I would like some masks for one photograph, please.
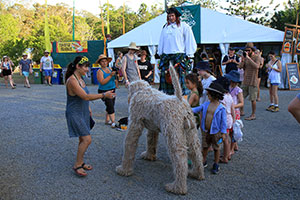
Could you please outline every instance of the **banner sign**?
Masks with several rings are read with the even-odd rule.
[[[300,74],[298,66],[298,63],[287,63],[286,66],[287,75],[288,79],[289,89],[292,90],[300,90]]]
[[[59,53],[81,53],[88,52],[88,42],[86,41],[74,41],[72,42],[57,42],[57,47],[56,52]]]
[[[201,42],[201,36],[200,23],[200,19],[201,13],[200,15],[201,10],[200,5],[192,5],[194,6],[176,7],[176,9],[182,14],[181,17],[180,16],[181,20],[182,21],[186,23],[191,27],[197,44],[200,44]]]
[[[296,34],[296,42],[295,46],[294,51],[295,54],[300,55],[300,30],[298,30],[298,32]]]
[[[294,30],[295,29],[285,28],[285,33],[283,43],[282,49],[282,53],[292,54],[293,50],[293,40],[294,34]]]

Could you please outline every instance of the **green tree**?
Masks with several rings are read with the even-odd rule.
[[[261,5],[261,0],[228,0],[226,1],[230,4],[229,5],[228,7],[221,7],[222,9],[227,11],[227,14],[232,15],[240,16],[241,17],[245,20],[250,17],[257,14],[261,14],[270,6],[267,6],[273,3],[273,0],[272,0],[269,2],[271,3],[266,6]]]
[[[284,3],[284,10],[279,11],[275,12],[275,13],[271,19],[270,26],[273,28],[284,31],[285,29],[285,23],[294,24],[296,23],[297,13],[300,7],[298,0],[292,0],[294,1],[289,0],[285,5]]]

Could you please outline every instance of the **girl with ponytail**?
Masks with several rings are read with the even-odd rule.
[[[76,161],[73,167],[75,174],[79,176],[87,176],[86,170],[91,170],[92,166],[84,163],[83,158],[84,158],[84,154],[91,143],[91,139],[90,132],[92,126],[91,122],[93,122],[91,117],[92,113],[89,105],[89,101],[105,98],[113,99],[116,95],[110,91],[104,93],[96,94],[90,94],[84,81],[82,78],[89,70],[89,61],[87,57],[77,56],[72,63],[67,66],[67,71],[65,76],[66,80],[67,99],[66,112],[66,116],[68,128],[69,136],[72,137],[78,137],[79,139]]]
[[[188,97],[187,99],[189,103],[192,108],[199,106],[199,102],[200,98],[201,97],[203,92],[203,88],[202,84],[198,79],[198,78],[197,74],[188,74],[187,76],[186,74],[185,80],[186,86],[191,92]],[[200,118],[199,114],[195,114],[197,126],[198,128],[200,125]]]

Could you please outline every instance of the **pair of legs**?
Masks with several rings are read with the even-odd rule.
[[[260,96],[260,88],[261,78],[258,78],[258,82],[257,89],[258,87],[257,97],[257,101],[261,101]]]
[[[201,146],[197,134],[196,128],[189,131],[194,131],[186,134],[181,134],[177,131],[177,136],[178,142],[174,137],[174,130],[178,130],[180,129],[174,129],[173,125],[169,125],[161,132],[165,133],[168,149],[174,170],[175,181],[166,185],[165,188],[168,192],[179,194],[187,194],[187,185],[186,183],[188,174],[192,177],[198,179],[204,179],[204,171],[202,163]],[[134,122],[131,121],[129,125],[128,133],[125,140],[125,148],[123,157],[121,165],[116,168],[117,174],[124,176],[129,176],[133,174],[133,164],[138,143],[138,140],[142,133],[144,127],[140,121]],[[156,159],[156,152],[158,137],[158,132],[152,131],[149,130],[147,136],[147,151],[142,153],[142,158],[148,160],[152,161]],[[188,155],[186,146],[189,146],[189,155],[193,163],[193,169],[188,173],[188,168],[187,159]],[[189,135],[190,137],[185,138],[186,135]]]
[[[202,140],[203,152],[202,150],[203,156],[203,163],[207,162],[206,161],[206,158],[210,147],[212,147],[214,151],[214,160],[217,165],[219,163],[220,155],[220,151],[219,144],[217,144],[221,136],[221,133],[213,134],[212,135],[209,133],[202,131]]]
[[[87,149],[91,143],[91,136],[89,135],[85,136],[81,136],[79,137],[79,141],[77,153],[76,161],[74,165],[74,169],[75,168],[81,167],[84,162],[84,155]],[[86,175],[85,169],[91,169],[91,166],[86,165],[79,169],[76,171],[84,176],[85,175]]]
[[[6,88],[8,88],[8,80],[10,84],[10,85],[12,88],[13,90],[15,87],[14,82],[12,78],[12,75],[7,75],[9,76],[4,76],[4,77]]]
[[[235,152],[236,150],[237,152],[238,148],[237,142],[233,139],[233,131],[230,131],[230,135],[229,133],[231,141],[230,148],[230,156],[229,156],[231,160],[231,154],[232,156]]]
[[[111,114],[108,114],[106,111],[106,118],[105,122],[106,124],[110,122],[113,123],[115,123],[115,113]]]
[[[255,120],[256,118],[255,111],[256,113],[256,107],[257,91],[258,90],[257,86],[254,86],[244,85],[242,86],[244,99],[249,95],[249,99],[250,97],[252,111],[250,116],[244,119],[247,120]],[[241,116],[245,115],[244,111],[244,107],[241,107],[240,110]]]
[[[45,76],[45,78],[46,84],[51,85],[52,85],[51,82],[51,76]]]
[[[101,100],[105,103],[106,109],[106,114],[105,123],[107,124],[111,122],[113,125],[115,122],[115,112],[114,107],[116,98],[111,99],[105,98]],[[99,95],[100,93],[104,93],[108,91],[112,91],[110,90],[98,90]],[[112,89],[113,92],[115,92],[115,89]]]
[[[24,87],[26,87],[30,88],[30,84],[29,81],[28,76],[25,76],[24,74],[25,79],[24,83]]]
[[[220,150],[215,150],[214,148],[214,161],[217,165],[219,163],[220,157]],[[207,162],[206,161],[207,156],[208,152],[208,148],[203,148],[203,163]]]
[[[230,130],[228,129],[227,128],[227,133],[225,137],[225,140],[223,142],[223,159],[220,161],[223,163],[228,163],[228,161],[232,158],[230,157],[231,153],[230,155],[231,151],[230,153],[231,146],[229,142],[229,137],[230,139],[229,134]]]
[[[278,94],[278,85],[271,84],[271,85],[269,88],[270,102],[273,106],[273,104],[278,105],[279,101]]]

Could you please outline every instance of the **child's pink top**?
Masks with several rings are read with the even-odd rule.
[[[242,89],[240,87],[236,86],[235,88],[231,88],[230,86],[229,90],[231,95],[233,99],[233,101],[235,105],[239,103],[238,100],[238,94],[241,93],[242,93]],[[239,110],[239,108],[234,109],[237,110]]]
[[[225,93],[224,95],[224,99],[220,102],[224,105],[226,111],[227,121],[227,129],[231,129],[233,124],[233,120],[231,112],[231,107],[234,102],[233,103],[233,99],[232,97],[229,93]]]

